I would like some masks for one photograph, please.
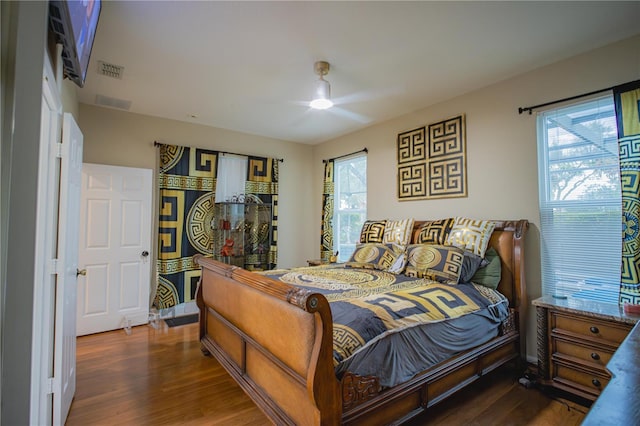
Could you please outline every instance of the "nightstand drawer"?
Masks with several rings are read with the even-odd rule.
[[[564,364],[557,362],[555,365],[555,370],[553,376],[553,381],[560,384],[574,388],[577,390],[591,394],[597,397],[605,386],[609,382],[610,378],[599,374],[595,374],[590,372],[576,369]]]
[[[556,331],[566,331],[582,335],[587,338],[600,339],[613,343],[616,348],[624,339],[632,327],[628,325],[611,322],[607,322],[592,318],[576,316],[559,312],[552,312],[551,325],[552,330]]]
[[[604,368],[611,358],[614,351],[611,351],[600,348],[596,348],[557,338],[553,338],[553,346],[552,352],[559,353],[590,362],[599,366],[604,370]]]

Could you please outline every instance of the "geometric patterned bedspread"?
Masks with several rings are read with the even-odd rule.
[[[409,327],[456,318],[506,301],[505,297],[498,292],[482,286],[469,284],[451,285],[438,283],[427,279],[408,277],[402,274],[397,275],[382,271],[367,269],[346,268],[339,264],[266,271],[260,273],[277,280],[323,294],[329,300],[333,318],[334,364],[337,365],[365,346],[390,333],[394,333]]]

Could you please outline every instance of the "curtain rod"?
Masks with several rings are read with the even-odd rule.
[[[368,153],[368,149],[366,147],[361,150],[339,156],[332,158],[323,160],[324,163],[338,159],[350,156],[361,152]]]
[[[640,83],[640,79],[635,81],[631,82],[606,88],[570,97],[549,102],[533,106],[526,107],[522,107],[518,108],[519,115],[528,110],[530,116],[532,114],[532,110],[535,109],[567,101],[569,101],[601,93],[612,90],[619,87],[636,84]]]
[[[222,154],[227,154],[245,156],[249,156],[251,155],[235,153],[217,150],[213,150],[215,151]],[[158,147],[159,146],[164,144],[156,141],[154,141],[154,147]],[[280,162],[284,162],[284,159],[280,158],[275,158],[276,160]]]

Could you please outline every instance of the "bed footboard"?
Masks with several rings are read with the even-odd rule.
[[[339,384],[335,376],[332,354],[332,318],[328,302],[324,296],[291,286],[257,274],[204,257],[197,257],[196,261],[202,268],[202,275],[197,292],[197,303],[200,310],[200,340],[204,350],[213,354],[258,406],[276,423],[298,425],[339,425],[342,413]]]

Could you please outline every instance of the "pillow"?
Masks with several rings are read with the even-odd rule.
[[[410,244],[407,250],[407,264],[405,270],[405,275],[415,277],[426,278],[443,283],[450,284],[458,284],[464,256],[462,249],[453,246],[424,244]]]
[[[383,239],[386,222],[386,220],[377,221],[371,220],[366,220],[361,228],[360,239],[360,243],[383,243]]]
[[[450,232],[455,219],[453,218],[449,218],[432,221],[428,221],[422,224],[416,237],[414,243],[419,244],[428,243],[441,245],[445,243]]]
[[[469,251],[481,257],[484,257],[492,233],[495,227],[495,222],[484,220],[477,220],[460,217],[456,217],[446,243]]]
[[[412,230],[413,232],[414,218],[409,219],[399,220],[387,220],[384,232],[383,243],[395,243],[406,247],[410,243]]]
[[[357,244],[354,252],[345,264],[346,267],[353,268],[375,269],[392,273],[397,274],[401,273],[404,269],[405,265],[405,251],[403,247],[395,244],[367,243]]]
[[[469,283],[476,272],[480,268],[483,266],[482,264],[485,259],[475,254],[465,250],[463,254],[464,255],[462,267],[461,272],[459,279],[459,283]],[[485,266],[489,263],[487,262]]]
[[[485,259],[490,263],[485,267],[479,268],[472,278],[471,282],[491,288],[495,290],[497,288],[501,278],[501,261],[499,255],[495,249],[492,247],[486,251]]]

